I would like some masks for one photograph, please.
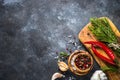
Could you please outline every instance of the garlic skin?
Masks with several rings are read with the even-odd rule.
[[[69,69],[67,64],[66,63],[62,61],[58,61],[58,66],[61,71],[63,71],[63,72],[68,70]]]
[[[53,74],[51,80],[55,80],[55,79],[64,77],[64,75],[60,73],[57,72]]]
[[[91,78],[89,79],[92,80],[108,80],[108,79],[105,73],[101,70],[96,70],[93,74]]]

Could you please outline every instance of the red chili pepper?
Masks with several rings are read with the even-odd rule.
[[[104,50],[109,57],[114,61],[115,61],[115,56],[112,50],[107,47],[106,45],[101,42],[97,41],[87,41],[89,42],[85,42],[85,44],[93,44],[99,47]]]
[[[95,49],[94,45],[91,46],[93,47],[91,47],[93,52],[95,52],[93,53],[101,59],[110,64],[115,65],[116,65],[112,60],[102,55]]]

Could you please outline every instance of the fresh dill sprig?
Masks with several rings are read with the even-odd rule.
[[[89,27],[89,28],[94,35],[95,35],[98,40],[103,42],[110,43],[117,43],[117,38],[111,28],[109,24],[109,23],[106,18],[100,18],[102,19],[96,18],[91,18],[90,21],[92,25],[90,26]]]

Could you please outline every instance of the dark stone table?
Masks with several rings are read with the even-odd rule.
[[[73,52],[76,49],[85,49],[79,41],[77,37],[78,34],[81,29],[88,23],[90,18],[93,17],[97,17],[106,16],[110,18],[115,24],[119,29],[120,27],[120,0],[0,0],[0,80],[50,80],[53,73],[58,72],[59,72],[57,64],[57,60],[54,58],[57,56],[56,52],[60,52],[63,51],[67,52],[66,48],[70,48]],[[89,80],[95,70],[100,69],[97,63],[94,60],[94,66],[92,70],[88,75],[80,77],[78,76],[73,75],[70,71],[64,73],[66,77],[62,80]],[[77,46],[73,46],[73,45],[68,43],[72,41],[73,41],[75,42]]]

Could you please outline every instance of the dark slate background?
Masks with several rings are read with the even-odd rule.
[[[77,46],[79,46],[79,49],[84,49],[81,44],[77,38],[77,36],[80,30],[89,22],[89,18],[92,17],[97,17],[106,16],[110,18],[115,24],[119,29],[120,27],[120,0],[0,0],[0,80],[50,80],[51,77],[53,73],[58,72],[59,72],[57,65],[57,60],[54,58],[57,56],[56,52],[65,51],[66,51],[66,47],[70,46],[72,50],[78,49],[76,48],[73,49],[70,45],[66,45],[69,41],[69,36],[76,38],[75,41],[77,42]],[[69,71],[65,73],[66,77],[62,79],[64,80],[89,80],[91,76],[95,70],[99,69],[99,66],[94,61],[94,65],[93,69],[88,75],[80,77],[74,75]]]

